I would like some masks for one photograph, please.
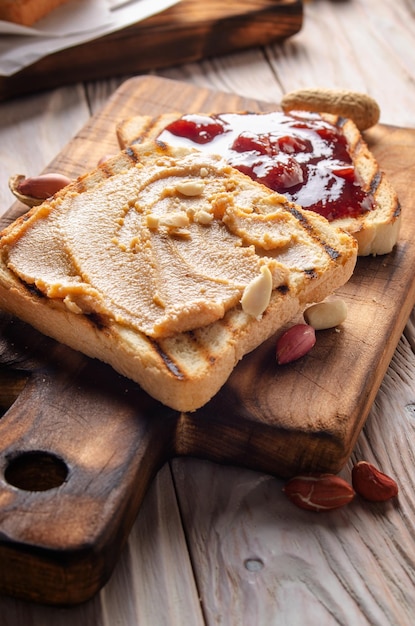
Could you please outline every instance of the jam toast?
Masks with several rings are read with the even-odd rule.
[[[357,239],[359,256],[390,253],[396,243],[399,234],[401,210],[398,198],[392,186],[383,173],[354,122],[341,116],[324,113],[295,112],[287,113],[276,111],[269,113],[180,114],[176,112],[153,118],[149,116],[138,116],[122,121],[116,128],[119,144],[123,148],[149,139],[175,146],[191,146],[203,151],[217,152],[233,166],[305,208],[321,214],[336,226],[343,228]]]

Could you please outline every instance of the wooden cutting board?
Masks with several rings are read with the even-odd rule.
[[[351,281],[338,292],[348,303],[348,318],[341,328],[319,332],[315,348],[303,359],[284,367],[276,365],[274,337],[242,360],[222,390],[205,407],[192,414],[178,414],[148,397],[138,386],[116,374],[110,367],[89,359],[45,337],[23,323],[4,314],[0,316],[0,405],[4,413],[0,423],[0,592],[47,603],[72,604],[88,599],[106,582],[126,540],[148,486],[158,469],[174,455],[191,455],[286,477],[304,471],[338,472],[346,462],[366,418],[415,301],[415,213],[413,185],[415,178],[415,131],[379,125],[366,134],[369,145],[397,189],[403,208],[403,227],[398,246],[389,256],[360,259]],[[272,110],[272,105],[154,77],[142,77],[125,82],[106,105],[50,164],[49,170],[76,176],[94,167],[102,155],[116,151],[115,125],[124,118],[136,114],[157,114],[174,110],[186,111]],[[23,211],[22,205],[16,203],[2,220],[3,226]]]
[[[86,43],[54,53],[36,62],[11,76],[0,76],[0,100],[44,89],[86,80],[123,76],[225,54],[255,46],[262,46],[282,40],[296,33],[302,28],[303,10],[302,0],[210,0],[182,0],[177,4],[162,12],[114,33]]]

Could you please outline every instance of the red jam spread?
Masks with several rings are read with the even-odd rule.
[[[305,208],[315,211],[330,220],[348,217],[356,217],[372,209],[374,204],[373,196],[363,190],[357,179],[352,160],[348,152],[346,139],[340,129],[322,119],[320,115],[312,113],[297,113],[290,115],[278,112],[259,114],[254,113],[206,115],[188,114],[171,123],[160,135],[158,139],[172,145],[192,146],[222,155],[232,166]]]

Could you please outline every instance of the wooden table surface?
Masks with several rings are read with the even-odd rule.
[[[163,467],[152,484],[111,579],[97,596],[80,606],[65,609],[42,606],[0,596],[0,626],[73,626],[187,626],[354,625],[408,626],[414,623],[415,583],[415,316],[412,312],[364,428],[342,475],[348,480],[355,460],[368,460],[396,479],[401,490],[398,500],[384,504],[369,504],[357,499],[346,508],[321,515],[299,510],[286,500],[282,492],[283,481],[272,476],[194,459],[175,459]],[[308,0],[304,5],[303,30],[285,42],[154,72],[158,75],[278,104],[284,92],[302,87],[319,86],[367,91],[381,106],[381,122],[415,129],[415,0]],[[14,173],[38,174],[101,107],[126,77],[69,86],[0,103],[0,215],[13,203],[6,180]]]

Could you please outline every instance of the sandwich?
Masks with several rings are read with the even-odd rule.
[[[200,113],[183,115],[179,113],[163,114],[156,118],[149,116],[137,116],[121,121],[116,130],[121,149],[150,139],[167,145],[193,147],[204,152],[213,152],[221,155],[233,166],[303,207],[321,214],[334,225],[344,229],[357,239],[359,256],[388,254],[393,249],[398,239],[401,220],[401,210],[397,194],[380,168],[354,121],[341,115],[304,111],[276,111],[268,113],[232,113],[210,114]]]
[[[304,209],[229,165],[221,156],[150,141],[131,146],[71,183],[5,228],[0,235],[0,306],[60,342],[111,365],[118,372],[135,381],[154,398],[177,411],[193,411],[207,403],[224,384],[240,359],[301,313],[307,304],[321,301],[347,282],[353,272],[357,256],[356,239],[315,213]]]

